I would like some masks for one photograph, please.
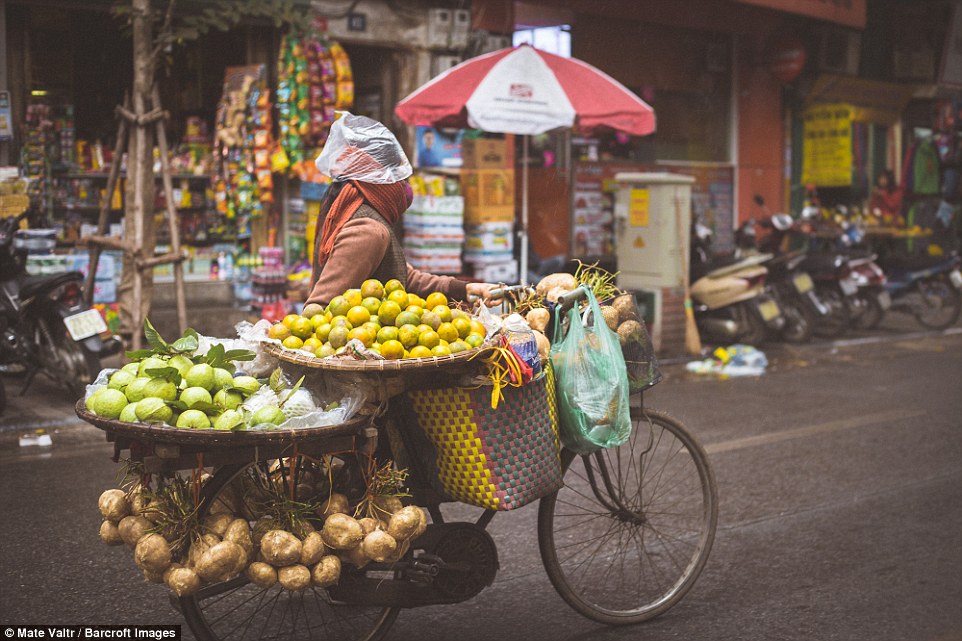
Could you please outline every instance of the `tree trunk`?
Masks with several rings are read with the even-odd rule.
[[[131,124],[126,170],[127,176],[125,191],[125,235],[137,249],[135,255],[124,254],[122,279],[118,292],[122,332],[131,332],[133,349],[140,349],[143,320],[149,312],[152,294],[152,268],[138,270],[136,258],[151,258],[154,254],[154,203],[155,185],[153,167],[153,127],[140,120]],[[150,0],[132,0],[133,72],[133,89],[131,99],[134,114],[140,119],[149,109],[154,80],[154,66],[150,14]]]

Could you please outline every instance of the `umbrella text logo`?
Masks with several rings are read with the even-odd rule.
[[[509,97],[518,98],[529,99],[533,97],[533,86],[529,84],[515,83],[511,83],[509,90]]]

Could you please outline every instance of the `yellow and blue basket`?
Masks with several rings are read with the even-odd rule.
[[[518,508],[555,491],[562,486],[557,408],[553,374],[549,366],[540,376],[520,387],[507,386],[502,390],[503,398],[492,410],[491,387],[464,388],[459,387],[410,391],[408,396],[421,428],[436,451],[436,469],[441,488],[452,499],[488,509],[505,511]]]

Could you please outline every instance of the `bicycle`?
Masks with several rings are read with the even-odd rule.
[[[585,617],[609,625],[629,625],[653,619],[678,603],[692,587],[708,560],[717,524],[718,497],[711,465],[703,448],[683,424],[662,412],[645,408],[639,392],[632,406],[633,436],[623,445],[582,457],[562,449],[563,487],[539,499],[537,532],[541,557],[549,579],[564,601]],[[417,457],[410,458],[410,502],[429,510],[431,523],[400,560],[354,567],[346,564],[337,586],[292,592],[278,586],[262,589],[249,582],[245,575],[206,587],[175,602],[191,629],[200,640],[290,638],[373,641],[384,637],[402,609],[426,605],[462,603],[493,583],[499,568],[497,547],[486,528],[497,512],[487,508],[475,522],[446,521],[442,508],[449,500],[430,484],[430,472]],[[202,487],[197,515],[199,520],[230,503],[238,514],[250,514],[238,489],[278,484],[294,495],[302,480],[318,473],[318,461],[339,462],[337,475],[350,480],[346,485],[353,501],[364,491],[364,461],[374,459],[379,431],[360,417],[325,436],[307,433],[290,443],[275,433],[272,442],[250,432],[222,456],[212,476]],[[190,467],[197,454],[182,448],[173,467]],[[401,432],[407,449],[418,426],[407,424]],[[78,415],[90,421],[78,402]],[[409,421],[400,411],[394,420]]]

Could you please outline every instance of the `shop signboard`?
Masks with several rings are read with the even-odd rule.
[[[811,106],[804,114],[802,183],[823,187],[849,186],[852,181],[852,125],[854,108],[847,104],[826,104]]]

